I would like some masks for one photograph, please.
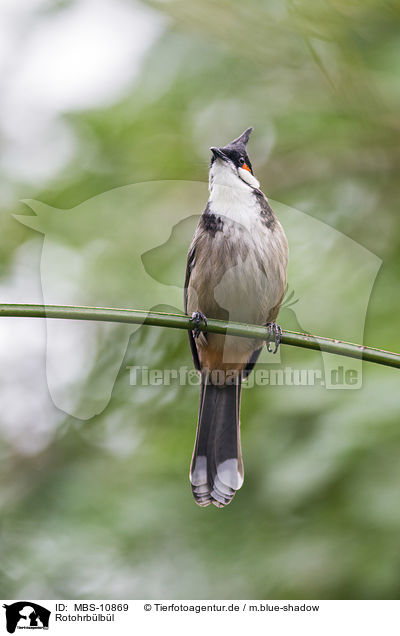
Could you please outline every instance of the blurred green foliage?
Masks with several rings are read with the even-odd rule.
[[[44,349],[36,352],[38,367],[31,361],[32,351],[14,358],[12,350],[2,372],[14,389],[2,407],[1,449],[0,594],[3,598],[398,598],[400,593],[400,471],[399,386],[396,370],[365,364],[362,390],[330,392],[318,387],[256,387],[243,392],[242,437],[246,478],[243,487],[227,510],[197,508],[192,500],[188,480],[188,468],[194,437],[198,390],[197,386],[129,386],[126,365],[172,368],[192,365],[185,333],[144,327],[132,335],[107,409],[88,421],[77,420],[56,410],[46,392]],[[256,129],[251,144],[253,166],[263,188],[271,198],[302,210],[339,230],[381,258],[383,263],[374,287],[366,319],[365,344],[399,351],[400,198],[399,183],[400,12],[398,3],[354,0],[241,2],[222,0],[153,2],[146,4],[165,18],[165,28],[149,52],[133,85],[117,102],[94,109],[62,113],[78,144],[75,157],[38,189],[14,178],[14,199],[1,209],[0,268],[3,284],[12,286],[16,263],[21,262],[27,285],[19,299],[30,301],[29,272],[38,272],[41,237],[14,221],[11,212],[28,213],[18,199],[33,197],[59,208],[70,208],[104,191],[135,182],[169,179],[207,181],[208,146],[225,143],[251,124]],[[285,366],[319,368],[321,359],[316,353],[285,348],[281,353]],[[89,374],[101,376],[113,343],[99,337]],[[129,275],[129,262],[120,275],[118,262],[108,275],[122,294]],[[30,397],[40,383],[43,405],[30,418]],[[113,214],[102,211],[98,220],[104,234],[113,230]],[[47,11],[63,11],[69,2],[47,5]],[[127,242],[136,229],[131,221],[126,228]],[[23,435],[34,441],[27,449],[20,443]],[[27,422],[20,433],[20,421],[22,408]],[[79,236],[71,234],[69,242],[79,246]],[[145,214],[141,214],[141,232],[146,233]],[[202,212],[197,203],[187,216]],[[162,188],[156,205],[162,210]],[[322,311],[315,297],[315,313]]]

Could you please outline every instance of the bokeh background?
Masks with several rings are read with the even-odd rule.
[[[129,246],[155,231],[154,210],[160,210],[159,224],[168,229],[172,197],[165,206],[165,189],[152,182],[195,182],[206,193],[208,146],[225,143],[251,124],[255,129],[251,147],[253,165],[265,191],[273,199],[308,214],[348,236],[382,260],[366,314],[364,344],[400,351],[399,318],[399,187],[400,11],[397,3],[353,0],[264,2],[84,0],[77,1],[3,0],[0,5],[0,110],[1,170],[0,294],[3,302],[43,302],[40,269],[43,235],[18,222],[12,214],[33,214],[21,200],[38,199],[57,209],[71,209],[107,191],[143,181],[150,184],[140,206],[116,224],[113,206],[102,206],[97,222],[103,236],[113,233],[121,240],[121,257],[106,261],[101,273],[94,266],[81,273],[73,257],[82,252],[82,224],[52,237],[61,258],[52,275],[59,302],[70,302],[72,286],[83,294],[89,282],[101,297],[102,284],[115,293],[115,304],[140,309],[140,296],[130,298]],[[329,391],[319,387],[256,387],[245,391],[242,408],[245,485],[227,509],[198,509],[192,501],[187,473],[193,444],[198,392],[197,386],[129,386],[128,364],[170,369],[192,364],[184,332],[144,327],[132,334],[107,408],[88,420],[67,414],[52,401],[46,375],[46,321],[2,318],[0,326],[0,597],[5,598],[398,598],[400,593],[400,413],[398,371],[364,363],[362,389]],[[90,342],[90,357],[76,349],[75,372],[87,389],[99,385],[124,337],[120,328],[99,330]],[[180,284],[183,248],[149,264],[153,275],[167,285]],[[321,368],[321,355],[283,346],[282,363],[297,368]],[[289,328],[297,328],[295,308],[282,310],[280,323]],[[344,337],[346,324],[333,325],[321,335]],[[188,216],[200,213],[199,200],[187,198]],[[355,303],[359,291],[356,276],[346,304]],[[59,356],[72,358],[60,331]],[[327,311],[316,295],[313,308],[317,317]],[[134,282],[147,301],[145,279]],[[171,303],[166,285],[165,302],[157,298],[157,307]],[[91,247],[101,256],[102,242]],[[332,272],[340,254],[331,257]],[[64,283],[70,270],[71,286]]]

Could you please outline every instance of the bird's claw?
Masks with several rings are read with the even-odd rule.
[[[195,311],[197,312],[193,312],[191,317],[189,321],[194,323],[194,325],[193,334],[194,338],[198,338],[201,332],[200,331],[199,326],[201,321],[203,321],[207,326],[207,319],[205,315],[201,312],[199,311]]]
[[[267,350],[271,353],[276,354],[282,339],[282,329],[277,323],[271,322],[266,324],[269,330],[268,337],[266,343]],[[275,343],[274,344],[274,350],[271,346],[271,342]]]

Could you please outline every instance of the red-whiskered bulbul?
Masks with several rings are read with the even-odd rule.
[[[185,310],[195,323],[193,330],[188,333],[194,364],[201,374],[201,390],[196,439],[190,470],[190,479],[195,500],[202,507],[212,503],[219,508],[228,505],[243,482],[243,468],[240,437],[240,404],[242,380],[248,376],[255,364],[265,342],[248,338],[199,332],[200,320],[211,318],[269,326],[276,352],[280,342],[281,328],[275,323],[286,288],[286,275],[288,256],[288,246],[284,230],[273,212],[254,175],[247,151],[247,144],[252,128],[248,129],[223,148],[213,147],[209,175],[209,200],[196,229],[188,254],[185,287]]]

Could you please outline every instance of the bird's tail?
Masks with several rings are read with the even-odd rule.
[[[240,375],[235,379],[233,384],[223,385],[212,384],[209,375],[203,372],[202,378],[198,421],[195,445],[190,470],[190,478],[193,495],[197,504],[201,506],[207,506],[211,503],[218,507],[223,507],[230,503],[238,489],[243,485],[243,468],[240,437],[240,419],[241,379]]]

